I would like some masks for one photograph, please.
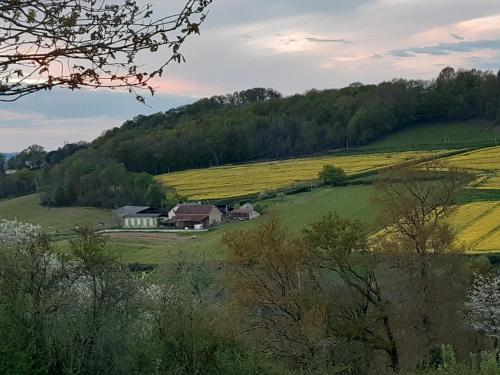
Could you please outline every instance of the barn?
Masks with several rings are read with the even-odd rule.
[[[152,208],[147,206],[125,206],[113,211],[113,213],[116,219],[119,220],[122,227],[128,229],[153,229],[158,227],[160,222],[161,218],[165,216],[164,212]]]
[[[219,224],[222,220],[222,214],[216,206],[212,205],[180,205],[175,212],[175,215],[173,219],[177,228],[193,228],[198,227],[207,228],[213,225]]]

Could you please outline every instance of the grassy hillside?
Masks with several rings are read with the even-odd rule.
[[[322,169],[324,165],[330,164],[343,168],[348,175],[369,171],[411,160],[414,161],[431,156],[433,151],[414,151],[399,153],[382,153],[351,155],[332,155],[320,157],[293,159],[282,161],[257,163],[192,170],[172,173],[159,176],[160,180],[171,186],[175,187],[179,193],[192,199],[216,199],[245,196],[265,191],[271,191],[318,179],[318,174]]]
[[[287,196],[279,200],[269,200],[265,202],[269,210],[275,210],[282,219],[285,225],[295,233],[299,233],[302,228],[320,219],[327,214],[336,212],[342,217],[361,220],[367,223],[370,227],[375,228],[375,221],[379,211],[374,200],[375,192],[372,186],[349,186],[334,188],[323,188],[310,192]],[[185,237],[176,242],[167,242],[161,243],[141,238],[130,240],[111,239],[111,243],[124,262],[131,263],[135,262],[159,264],[168,263],[184,259],[190,262],[224,260],[228,254],[221,241],[224,233],[234,230],[251,228],[259,223],[262,218],[250,222],[235,222],[223,224],[208,233],[203,233],[192,238],[192,236]]]
[[[491,121],[477,120],[470,121],[433,123],[420,125],[415,125],[411,127],[388,135],[366,146],[361,148],[365,150],[416,150],[442,148],[462,148],[495,145],[496,139],[500,145],[500,127],[496,126]]]
[[[16,218],[20,221],[43,225],[51,231],[68,232],[76,225],[82,224],[88,224],[98,226],[103,226],[101,223],[108,227],[114,225],[110,210],[72,207],[64,208],[47,208],[40,205],[39,194],[35,194],[17,198],[0,201],[0,219],[12,219]]]
[[[375,189],[371,186],[347,186],[349,187],[323,188],[308,192],[265,201],[268,212],[275,211],[282,219],[284,224],[293,232],[299,234],[304,227],[320,219],[325,215],[336,212],[341,217],[360,220],[366,223],[373,232],[377,230],[377,218],[380,213],[380,208],[375,200],[376,194]],[[221,241],[224,234],[229,231],[241,229],[246,230],[258,225],[263,218],[250,222],[235,222],[221,225],[210,232],[198,235],[194,239],[190,236],[182,238],[177,242],[169,242],[161,243],[139,238],[125,241],[112,238],[111,243],[124,262],[131,263],[135,262],[161,264],[185,260],[189,262],[224,260],[227,256],[227,251]],[[456,231],[459,245],[469,252],[489,252],[500,251],[500,202],[476,202],[463,205],[457,208],[452,219],[452,224]]]

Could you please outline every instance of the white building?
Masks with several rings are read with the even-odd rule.
[[[160,222],[160,218],[163,216],[163,212],[155,210],[150,207],[146,206],[125,206],[113,211],[114,216],[120,221],[120,225],[124,228],[129,229],[153,229],[158,227]]]

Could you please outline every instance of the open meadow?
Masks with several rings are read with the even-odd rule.
[[[361,149],[370,150],[420,150],[440,148],[464,148],[483,147],[489,145],[495,145],[495,142],[500,143],[500,127],[489,121],[481,120],[471,120],[467,121],[443,122],[438,123],[420,124],[409,127],[387,135],[366,146]]]
[[[48,208],[40,205],[40,198],[38,193],[30,195],[4,200],[0,200],[0,219],[17,219],[20,221],[41,225],[51,232],[68,233],[77,225],[90,225],[98,228],[105,227],[111,227],[116,225],[110,210],[92,208],[72,207]]]
[[[417,161],[439,153],[435,151],[412,151],[410,152],[366,154],[350,155],[333,155],[317,157],[294,159],[283,161],[267,162],[202,169],[191,170],[172,173],[159,176],[160,181],[176,188],[179,193],[191,199],[217,199],[247,196],[261,192],[270,191],[316,180],[324,165],[333,165],[343,168],[348,175],[372,171],[385,167],[409,161]]]

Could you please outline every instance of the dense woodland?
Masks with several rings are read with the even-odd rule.
[[[480,118],[500,122],[500,76],[491,72],[445,68],[434,81],[396,79],[376,85],[353,84],[338,90],[312,90],[304,94],[284,97],[274,90],[258,88],[223,96],[217,96],[151,116],[139,116],[107,132],[90,144],[67,145],[51,153],[46,153],[35,146],[16,156],[10,163],[13,168],[46,169],[43,173],[35,173],[39,179],[27,182],[24,175],[0,177],[0,197],[32,192],[42,185],[47,192],[45,202],[54,205],[69,205],[74,204],[101,206],[113,195],[121,194],[114,184],[98,180],[104,164],[115,163],[123,165],[126,171],[155,175],[171,171],[256,160],[267,160],[319,153],[335,149],[364,145],[385,134],[419,123]],[[71,177],[82,172],[82,162],[87,166],[78,187],[74,188]],[[124,200],[123,196],[111,200],[115,205]],[[83,193],[97,190],[95,184],[99,184],[98,194]],[[127,194],[127,199],[138,196]],[[128,203],[141,203],[134,199]]]

